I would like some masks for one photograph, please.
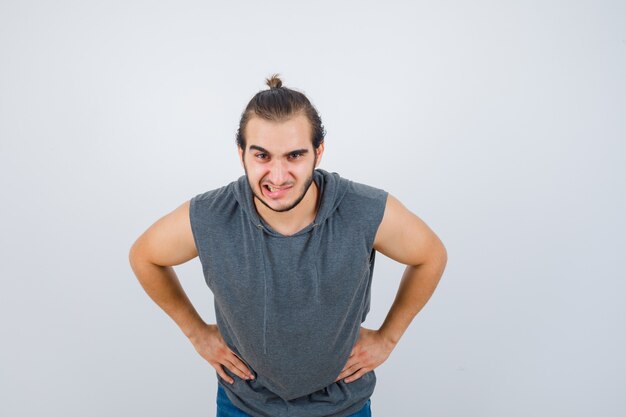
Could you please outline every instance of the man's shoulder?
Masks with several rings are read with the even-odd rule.
[[[381,188],[347,178],[336,172],[330,171],[326,171],[322,169],[318,169],[326,178],[333,177],[333,181],[337,184],[336,186],[338,190],[343,190],[343,192],[356,198],[362,197],[363,198],[378,198],[382,195],[386,196],[387,192]]]
[[[216,198],[225,196],[229,194],[229,190],[230,184],[228,184],[223,186],[205,191],[198,194],[191,198],[191,203],[200,203],[205,204],[209,203]]]
[[[388,193],[384,189],[365,183],[344,178],[341,179],[346,181],[347,190],[346,193],[348,198],[359,200],[386,200],[387,195]]]
[[[191,198],[191,203],[202,204],[204,205],[213,203],[217,200],[235,200],[234,190],[240,180],[241,179],[237,179],[225,185],[202,192],[198,194]]]
[[[388,193],[384,189],[367,184],[350,180],[348,186],[348,191],[358,196],[369,198],[375,198],[383,194]]]
[[[360,181],[348,179],[340,176],[339,181],[344,184],[339,187],[345,190],[340,202],[338,204],[338,209],[344,213],[348,213],[351,219],[364,219],[364,221],[378,223],[385,209],[388,195],[388,192],[383,189]]]
[[[365,237],[366,247],[371,248],[378,227],[383,217],[387,201],[388,192],[381,188],[359,181],[352,180],[345,178],[340,179],[344,182],[345,190],[344,195],[337,209],[340,214],[339,218],[344,220],[357,235],[360,233]]]
[[[218,217],[219,218],[231,215],[233,211],[239,204],[236,197],[236,187],[237,180],[217,188],[211,189],[198,194],[190,199],[190,214],[193,220],[201,218],[205,219]]]

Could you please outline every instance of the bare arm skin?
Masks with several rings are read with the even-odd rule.
[[[361,328],[360,336],[352,351],[350,358],[336,380],[347,377],[344,382],[352,382],[383,363],[391,353],[414,318],[431,297],[444,271],[447,261],[447,251],[438,237],[422,220],[403,206],[396,198],[389,194],[386,203],[385,212],[374,241],[374,249],[394,260],[407,265],[394,301],[380,329],[376,330]]]
[[[244,363],[226,345],[216,326],[205,323],[199,315],[184,291],[177,276],[172,267],[191,260],[198,255],[193,236],[189,216],[189,201],[187,201],[149,227],[135,242],[130,249],[129,256],[130,265],[143,288],[153,301],[173,319],[181,330],[190,340],[199,354],[205,358],[217,371],[222,378],[231,383],[235,382],[222,370],[222,365],[243,379],[254,377]]]
[[[390,310],[384,322],[379,330],[382,335],[395,346],[413,319],[428,301],[436,288],[445,268],[447,261],[447,252],[443,244],[431,229],[418,217],[405,208],[395,197],[389,195],[384,216],[375,239],[374,248],[386,256],[399,262],[407,265],[394,301]]]

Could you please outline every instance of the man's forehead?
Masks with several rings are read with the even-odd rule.
[[[299,115],[283,121],[271,121],[256,117],[251,118],[246,127],[246,142],[250,145],[255,145],[260,146],[268,150],[278,152],[284,152],[290,148],[312,148],[312,134],[310,125],[305,116]]]
[[[256,137],[252,136],[247,138],[247,151],[263,151],[272,154],[285,154],[290,152],[302,150],[313,151],[312,141],[310,137],[285,137],[273,136]]]

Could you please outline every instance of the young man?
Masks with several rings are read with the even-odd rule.
[[[341,417],[370,415],[370,400],[376,381],[374,370],[386,360],[413,319],[431,297],[445,268],[447,253],[442,243],[428,226],[385,191],[348,180],[318,168],[324,152],[324,130],[316,110],[302,93],[283,87],[277,75],[268,80],[269,89],[256,94],[242,114],[237,136],[238,152],[246,175],[223,187],[199,194],[153,224],[134,242],[129,255],[132,268],[147,294],[175,321],[197,350],[216,370],[218,378],[218,416],[288,417]],[[377,330],[360,327],[369,310],[370,291],[376,251],[407,265],[395,300],[382,326]],[[199,256],[205,279],[215,298],[216,325],[205,323],[187,298],[172,267]]]

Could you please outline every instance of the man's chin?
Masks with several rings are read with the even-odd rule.
[[[297,204],[293,204],[293,202],[287,203],[282,203],[269,202],[264,198],[262,199],[257,196],[257,200],[258,198],[264,206],[275,212],[286,212],[291,210],[297,206]]]

